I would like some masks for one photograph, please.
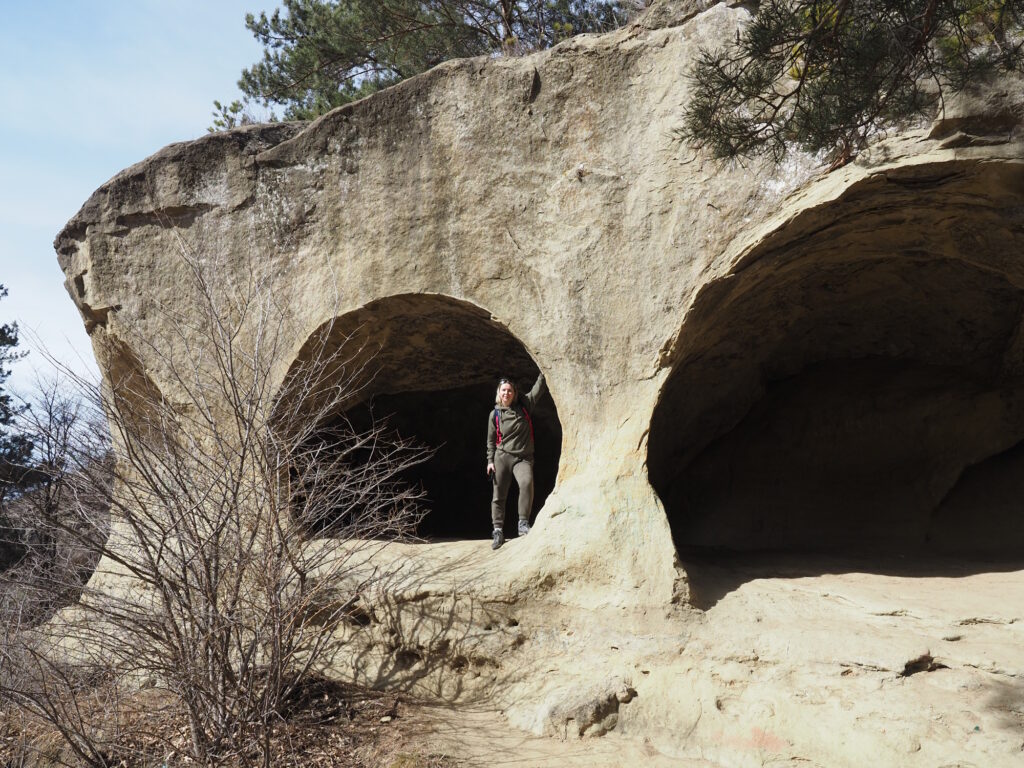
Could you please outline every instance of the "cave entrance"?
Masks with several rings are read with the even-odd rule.
[[[431,458],[404,473],[401,479],[424,492],[424,515],[418,526],[417,535],[428,539],[490,538],[490,508],[492,485],[486,474],[486,431],[499,376],[510,376],[525,393],[531,387],[540,371],[521,342],[480,307],[441,295],[409,294],[380,299],[326,324],[310,338],[327,339],[327,349],[343,344],[353,350],[353,364],[365,370],[360,392],[338,415],[359,431],[377,423],[434,451]],[[562,436],[557,411],[551,396],[545,396],[533,412],[536,440],[534,514],[555,486]],[[506,533],[511,533],[516,523],[516,492],[514,485],[506,506]],[[325,422],[325,434],[335,425]]]
[[[709,286],[699,295],[680,337],[675,363],[654,412],[649,437],[648,474],[664,505],[677,548],[684,557],[729,557],[736,553],[818,553],[868,556],[918,554],[943,558],[1020,559],[1024,554],[1024,295],[1021,276],[1006,268],[1006,254],[1021,253],[1020,212],[974,195],[951,203],[919,197],[907,201],[864,202],[857,217],[846,209],[841,224],[819,226],[817,237],[795,237],[769,254],[755,254],[738,273]]]

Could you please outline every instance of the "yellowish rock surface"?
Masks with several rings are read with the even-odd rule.
[[[107,377],[137,372],[168,400],[176,398],[167,360],[185,360],[183,347],[148,348],[190,284],[177,253],[190,248],[229,286],[263,279],[288,338],[272,374],[281,382],[317,329],[333,322],[376,343],[378,373],[368,391],[430,442],[454,446],[425,484],[439,500],[428,516],[436,543],[387,547],[379,557],[400,567],[396,582],[371,602],[371,623],[349,631],[357,653],[336,665],[337,675],[503,712],[513,726],[554,740],[601,737],[629,754],[733,766],[1012,766],[1024,761],[1024,455],[1024,344],[1020,330],[1024,305],[1024,89],[1006,82],[952,105],[935,124],[882,137],[854,163],[830,173],[798,154],[781,166],[716,163],[677,138],[697,46],[730,39],[749,11],[720,3],[661,3],[649,18],[609,35],[578,37],[530,57],[453,61],[313,122],[243,128],[168,147],[102,185],[56,239],[60,261]],[[540,369],[551,395],[537,415],[539,508],[531,535],[490,552],[483,432],[497,375],[510,371],[527,387]],[[591,764],[615,764],[606,745],[591,753]]]

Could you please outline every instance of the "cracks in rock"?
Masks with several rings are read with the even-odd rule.
[[[109,317],[110,313],[120,310],[122,305],[118,304],[109,306],[99,307],[92,307],[83,300],[80,305],[81,313],[85,322],[85,329],[87,334],[91,334],[97,327],[104,328],[108,325]]]
[[[541,79],[538,71],[536,67],[534,67],[529,90],[527,94],[526,101],[527,104],[531,104],[535,102],[541,91]]]
[[[1017,617],[1008,619],[987,617],[971,617],[958,621],[958,626],[969,626],[985,624],[1000,625],[1012,625],[1020,621]]]
[[[1006,677],[1015,680],[1019,680],[1024,679],[1024,673],[1018,672],[1013,672],[1000,668],[996,667],[992,664],[986,664],[964,663],[964,667],[1000,677]]]
[[[903,670],[898,673],[898,677],[904,678],[925,672],[931,672],[943,669],[949,669],[948,665],[938,661],[928,652],[905,662]],[[839,665],[843,667],[840,676],[847,677],[856,671],[885,674],[891,674],[894,670],[885,666],[863,662],[844,662]]]
[[[908,677],[923,672],[930,672],[942,669],[948,669],[948,666],[936,661],[932,655],[926,653],[914,659],[907,661],[902,672],[900,674],[901,677]]]
[[[506,223],[506,232],[509,238],[520,253],[524,252],[520,244],[512,233],[510,227]],[[505,277],[501,279],[506,279]]]
[[[1010,109],[989,115],[971,115],[960,117],[939,119],[935,121],[927,136],[928,139],[941,141],[940,147],[945,149],[958,147],[1005,143],[1009,141],[1013,130],[1020,125],[1020,119]],[[971,143],[971,140],[977,140],[977,144]]]
[[[918,173],[901,176],[894,172],[881,174],[886,182],[900,187],[918,192],[933,190],[943,186],[953,181],[963,180],[966,176],[965,171],[958,170],[948,172],[928,174]]]
[[[883,666],[862,662],[843,662],[840,664],[844,669],[840,676],[846,676],[850,674],[855,670],[859,671],[879,673],[892,673],[891,669]]]
[[[86,241],[88,224],[75,218],[67,224],[64,230],[59,233],[53,244],[61,262],[61,266],[65,267],[65,262],[75,253],[78,245]]]
[[[147,225],[165,227],[190,227],[196,219],[214,208],[211,204],[202,203],[193,205],[172,206],[146,211],[119,215],[115,218],[114,225],[118,229],[110,234],[116,236],[123,236],[135,228]]]
[[[87,289],[85,279],[89,269],[84,269],[71,279],[71,285],[74,294],[74,298],[80,309],[84,321],[86,333],[91,334],[97,327],[104,328],[108,325],[110,312],[122,309],[120,304],[104,306],[93,306],[87,299]]]
[[[986,146],[997,146],[1011,142],[1011,134],[1008,133],[1002,136],[977,136],[962,132],[958,132],[940,143],[939,148],[945,150],[971,147]]]

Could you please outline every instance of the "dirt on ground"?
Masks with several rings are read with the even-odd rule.
[[[765,765],[810,768],[856,767],[867,764],[921,766],[1017,766],[1024,750],[1024,570],[1019,562],[952,562],[933,560],[746,557],[690,559],[686,565],[695,604],[684,620],[668,615],[638,629],[623,618],[616,626],[594,612],[590,629],[543,612],[511,629],[524,637],[510,654],[494,661],[522,672],[522,681],[493,695],[444,702],[328,682],[309,687],[291,703],[271,742],[272,765],[405,768],[540,767],[599,768],[626,766],[701,768]],[[171,715],[165,693],[142,691],[116,728],[131,759],[117,765],[157,768],[186,765],[187,730]],[[545,702],[569,698],[608,671],[621,671],[636,695],[619,708],[618,722],[601,736],[577,737],[572,727],[558,735],[540,735]],[[8,714],[0,732],[0,766],[45,766],[70,756],[57,733],[36,722]]]
[[[270,741],[271,765],[282,767],[322,768],[340,766],[347,768],[376,768],[383,765],[398,768],[457,768],[465,764],[431,748],[414,716],[421,706],[410,698],[321,682],[304,690],[295,700],[286,703],[283,721],[275,728]],[[147,689],[119,702],[117,714],[108,713],[91,732],[98,750],[91,763],[128,768],[168,768],[198,764],[188,755],[188,729],[166,693]],[[11,707],[0,718],[0,765],[7,767],[87,765],[91,762],[76,754],[55,725]],[[97,714],[88,710],[96,706],[110,707],[110,690],[87,692],[75,704],[88,716]],[[261,765],[261,756],[254,750],[249,754],[224,758],[216,764],[227,767]]]

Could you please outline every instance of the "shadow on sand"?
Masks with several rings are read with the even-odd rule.
[[[765,551],[743,552],[705,549],[697,550],[679,551],[680,559],[689,579],[691,604],[702,610],[713,608],[720,600],[746,583],[762,579],[797,579],[833,574],[859,573],[908,578],[942,577],[954,578],[986,573],[1006,573],[1024,570],[1024,556],[1008,557],[971,557],[910,553],[873,553],[856,552],[810,553],[791,551]]]

